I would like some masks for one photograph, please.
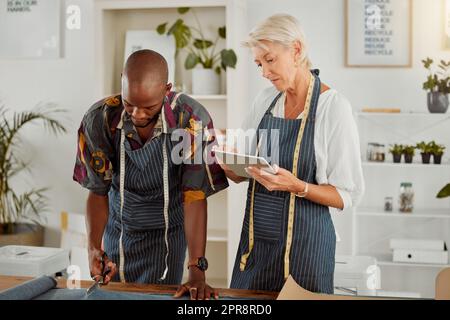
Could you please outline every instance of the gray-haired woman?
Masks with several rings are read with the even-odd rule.
[[[279,291],[290,274],[304,288],[313,292],[334,293],[333,283],[336,243],[334,226],[330,214],[330,208],[342,210],[355,204],[363,194],[364,186],[361,164],[358,133],[352,114],[352,107],[343,95],[321,83],[318,70],[312,71],[302,31],[297,20],[290,15],[278,14],[268,18],[252,30],[245,45],[251,48],[255,62],[273,86],[263,91],[257,96],[244,125],[245,129],[257,129],[256,141],[263,139],[258,132],[267,131],[266,140],[270,149],[271,133],[277,131],[278,162],[272,163],[277,169],[277,175],[268,174],[257,168],[248,168],[250,178],[245,216],[231,283],[232,288],[268,290]],[[229,178],[236,182],[245,180],[223,166]],[[258,143],[253,143],[253,151]]]

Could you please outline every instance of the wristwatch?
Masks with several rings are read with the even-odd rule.
[[[206,271],[208,268],[208,262],[206,258],[204,257],[198,257],[200,258],[196,258],[189,261],[188,265],[188,269],[191,267],[195,266],[196,267],[202,271]]]
[[[308,192],[308,185],[309,187],[308,183],[305,182],[305,187],[303,191],[301,192],[299,192],[295,193],[296,196],[302,198],[306,197]]]

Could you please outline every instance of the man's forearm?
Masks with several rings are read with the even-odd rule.
[[[185,232],[189,254],[189,258],[191,259],[203,256],[205,255],[206,242],[207,228],[207,203],[206,199],[205,199],[184,204],[184,218]]]
[[[89,192],[87,203],[86,226],[87,229],[88,243],[89,248],[93,248],[100,249],[102,241],[104,230],[108,220],[108,215],[109,211],[108,204],[108,196],[104,196],[98,195],[92,192]]]

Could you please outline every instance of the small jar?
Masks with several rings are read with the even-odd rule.
[[[385,197],[384,204],[384,211],[388,212],[392,212],[393,210],[393,197]]]
[[[399,211],[402,212],[409,213],[413,211],[414,193],[414,191],[412,187],[412,183],[403,182],[400,187],[399,200]]]
[[[386,161],[385,160],[385,145],[383,144],[379,144],[377,148],[377,161],[382,162]]]
[[[370,161],[376,161],[377,148],[377,144],[375,143],[368,143],[367,154],[367,160]]]

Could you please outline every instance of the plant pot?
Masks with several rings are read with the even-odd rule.
[[[393,156],[393,162],[395,163],[399,163],[401,162],[401,158],[402,154],[392,154]]]
[[[428,164],[430,163],[431,153],[421,153],[422,159],[422,163],[424,164]]]
[[[44,228],[41,226],[33,224],[14,224],[9,226],[4,229],[2,224],[0,227],[2,230],[9,229],[8,231],[11,231],[11,226],[13,229],[13,233],[9,234],[0,234],[0,247],[8,245],[14,245],[37,246],[42,246],[44,241]]]
[[[442,154],[439,155],[433,154],[433,160],[434,164],[441,164],[442,156]]]
[[[405,163],[412,163],[413,159],[413,155],[407,154],[404,155],[405,159]]]
[[[220,93],[220,79],[218,74],[212,69],[197,68],[192,70],[192,93],[195,95],[214,95]]]
[[[430,113],[446,113],[447,109],[448,109],[449,103],[448,94],[446,94],[439,92],[429,92],[427,96],[427,102]]]

